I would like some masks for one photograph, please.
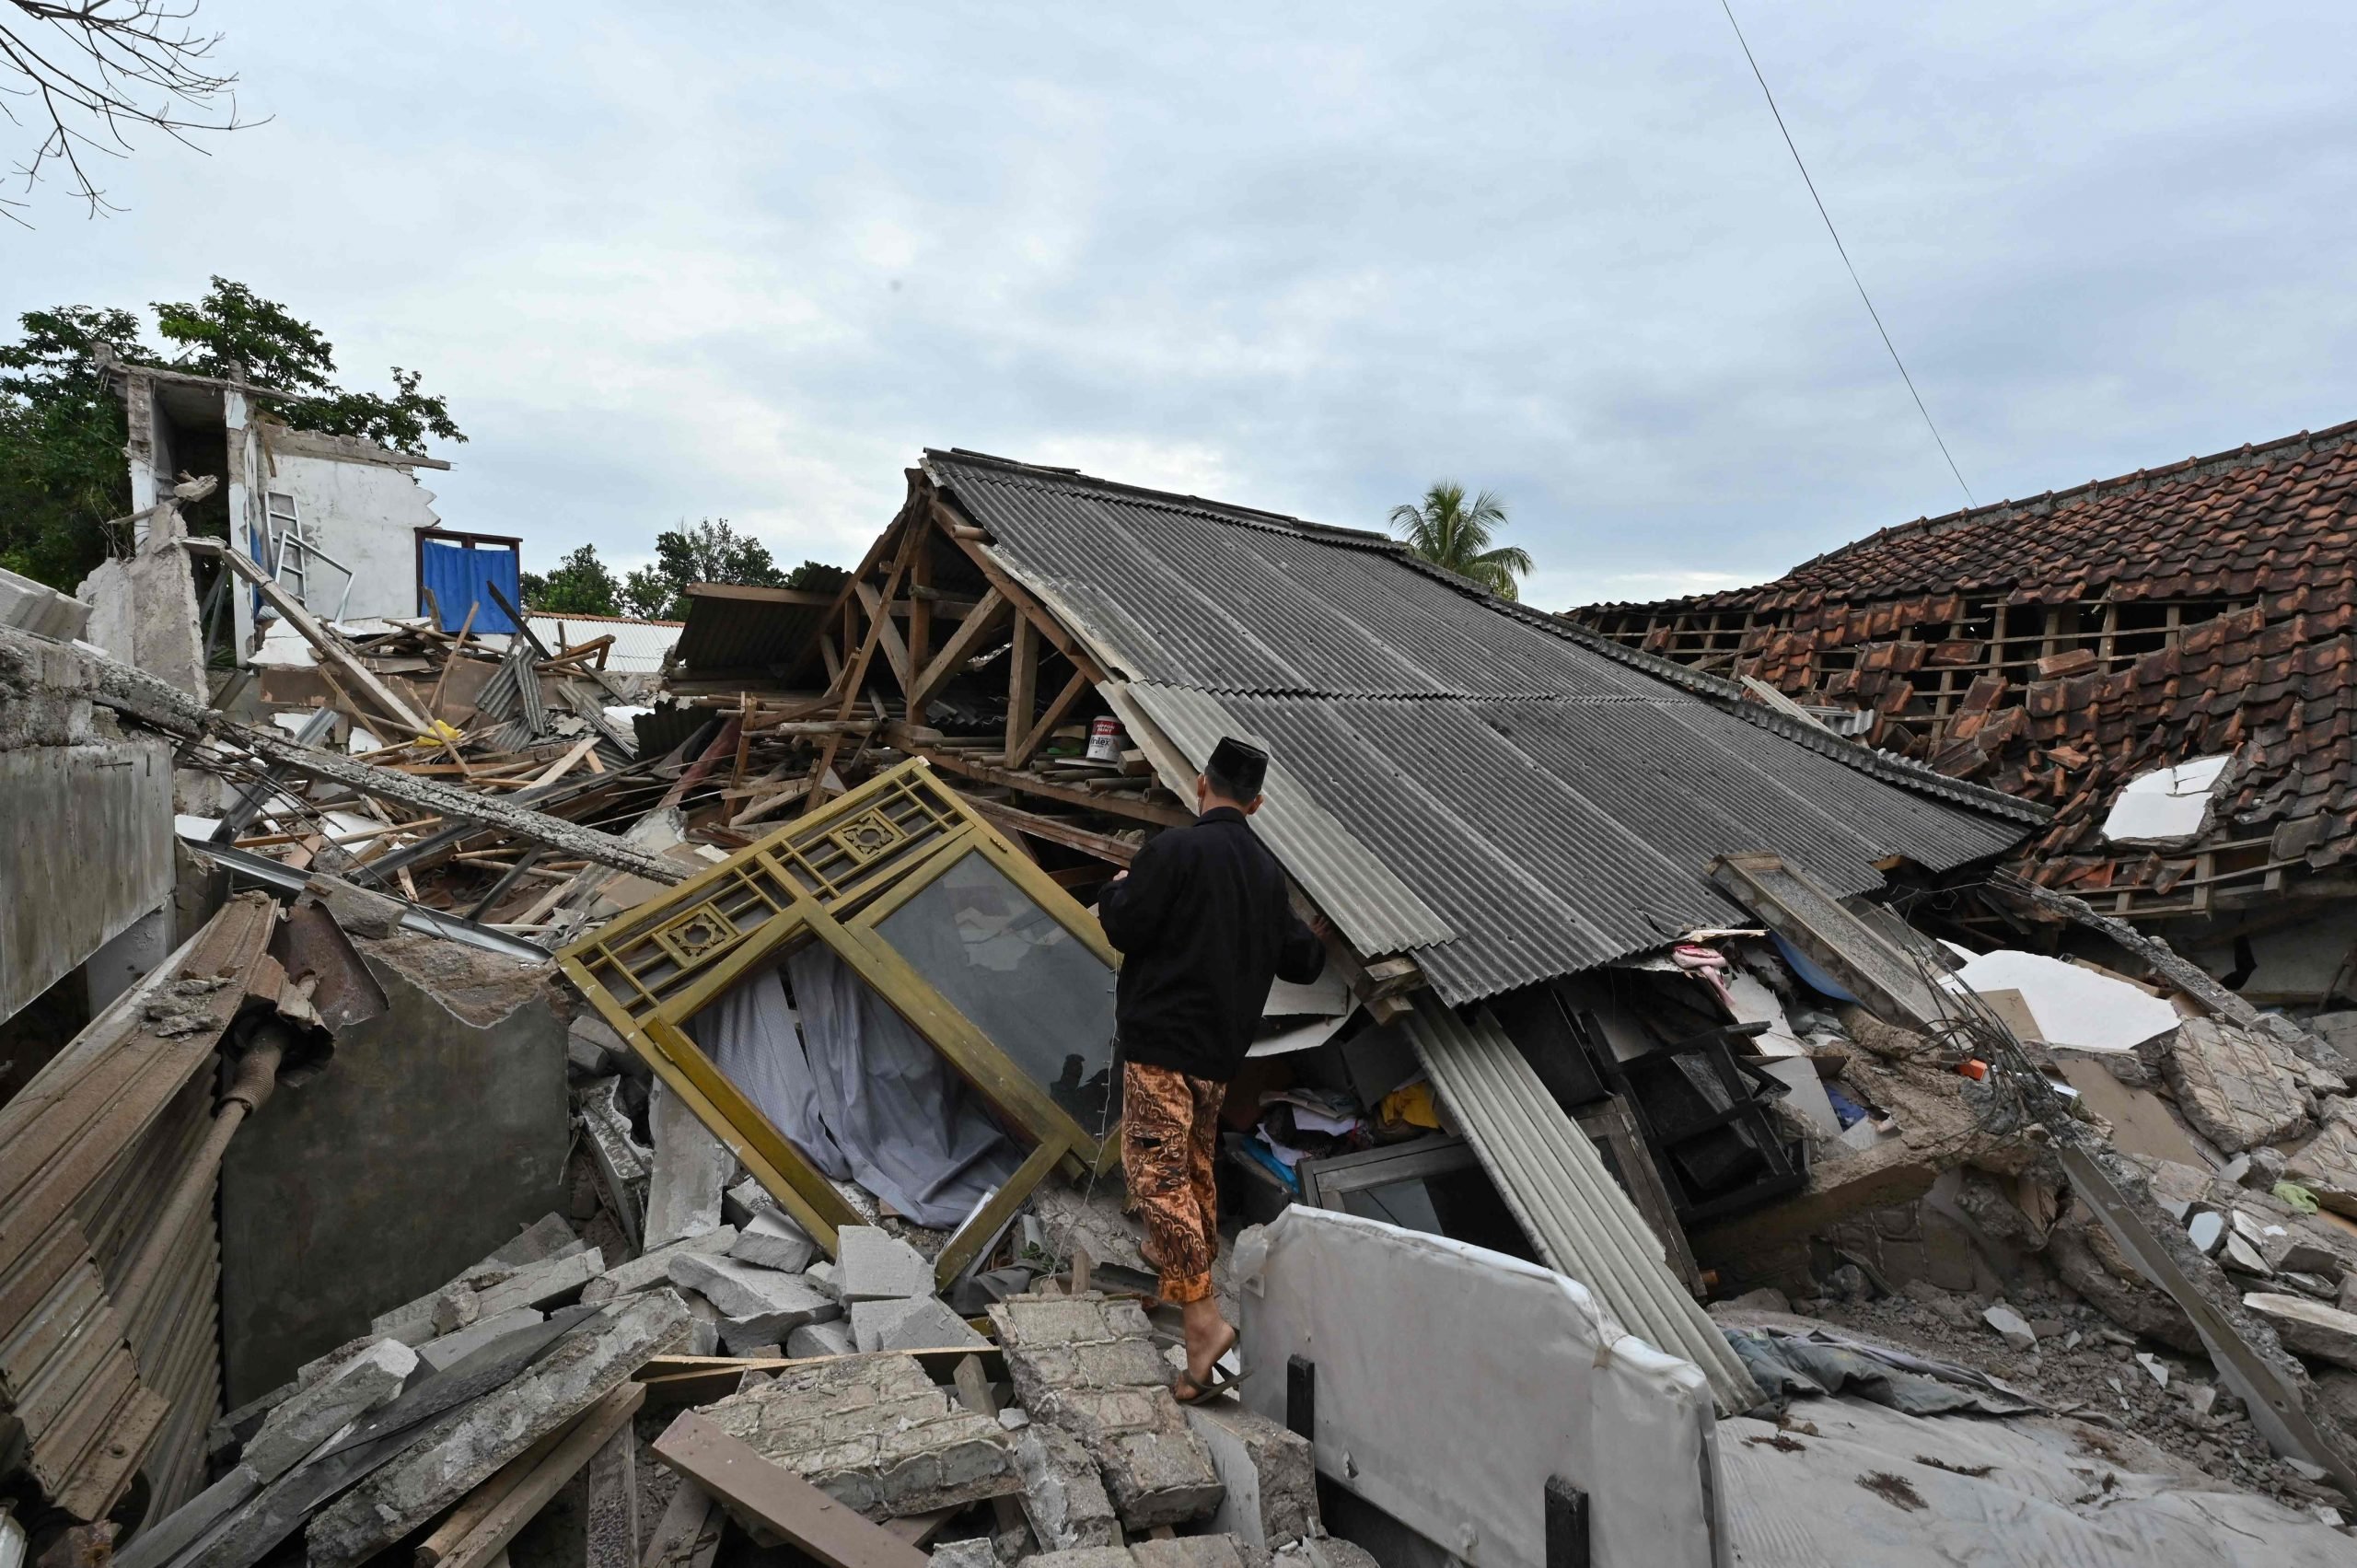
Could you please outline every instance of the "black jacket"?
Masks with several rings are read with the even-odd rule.
[[[1098,900],[1098,915],[1109,942],[1125,955],[1117,987],[1117,1023],[1125,1059],[1223,1082],[1232,1078],[1244,1060],[1273,978],[1302,983],[1317,979],[1325,965],[1322,944],[1289,907],[1283,868],[1235,808],[1222,807],[1206,813],[1191,827],[1166,831],[1141,850],[1125,878],[1108,887]]]

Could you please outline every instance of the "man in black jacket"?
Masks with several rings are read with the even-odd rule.
[[[1209,1270],[1218,1244],[1213,1165],[1225,1086],[1244,1061],[1272,981],[1314,981],[1325,964],[1321,937],[1291,912],[1283,868],[1245,821],[1260,806],[1267,755],[1229,738],[1221,741],[1195,784],[1199,816],[1193,827],[1164,832],[1145,846],[1099,899],[1098,914],[1108,938],[1123,955],[1115,1008],[1121,1051],[1124,1174],[1145,1219],[1148,1260],[1160,1272],[1162,1296],[1183,1308],[1189,1369],[1173,1392],[1188,1403],[1219,1390],[1213,1366],[1237,1338],[1213,1295]]]

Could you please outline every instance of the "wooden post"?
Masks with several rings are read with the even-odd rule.
[[[1590,1528],[1590,1504],[1588,1495],[1561,1477],[1549,1477],[1544,1489],[1544,1568],[1589,1568],[1592,1561]]]
[[[1019,751],[1027,757],[1029,749],[1024,745],[1031,730],[1035,702],[1039,638],[1031,618],[1018,611],[1015,619],[1013,645],[1010,653],[1008,700],[1005,734],[1005,751],[1009,766],[1020,766],[1013,761]]]

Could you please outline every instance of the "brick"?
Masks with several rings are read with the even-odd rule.
[[[419,1363],[417,1352],[394,1338],[382,1340],[328,1376],[302,1389],[274,1408],[240,1455],[240,1461],[266,1484],[283,1475],[345,1425],[393,1400]]]
[[[1304,1437],[1230,1400],[1185,1408],[1190,1426],[1203,1442],[1226,1493],[1208,1527],[1253,1547],[1274,1550],[1300,1539],[1323,1533],[1318,1504],[1314,1448]]]
[[[668,1283],[669,1261],[676,1252],[726,1254],[738,1237],[735,1226],[724,1225],[715,1230],[682,1239],[609,1269],[584,1287],[582,1300],[595,1304]]]
[[[1040,1545],[1051,1552],[1122,1544],[1121,1529],[1097,1467],[1080,1440],[1060,1427],[1039,1422],[1022,1429],[1016,1438],[1016,1463],[1023,1483],[1023,1509]]]
[[[685,1251],[673,1254],[668,1270],[672,1283],[702,1293],[728,1318],[748,1319],[772,1315],[793,1320],[781,1322],[777,1330],[781,1336],[794,1327],[838,1316],[841,1307],[803,1282],[802,1278],[722,1257]]]
[[[848,1226],[839,1230],[836,1263],[842,1298],[846,1305],[866,1300],[931,1296],[935,1290],[933,1265],[911,1247],[877,1226]]]
[[[786,1272],[800,1273],[807,1268],[817,1255],[817,1247],[811,1237],[794,1220],[774,1210],[765,1210],[750,1216],[728,1250],[729,1255],[745,1261]]]
[[[2303,1129],[2308,1121],[2308,1104],[2298,1063],[2258,1034],[2218,1018],[2199,1017],[2183,1020],[2165,1058],[2164,1070],[2182,1113],[2195,1129],[2229,1156],[2284,1137]]]
[[[1133,1302],[1108,1302],[1093,1292],[1082,1297],[1015,1296],[990,1308],[1019,1401],[1037,1422],[1050,1422],[1077,1435],[1099,1467],[1121,1523],[1133,1532],[1190,1520],[1216,1509],[1225,1493],[1204,1443],[1194,1434],[1168,1387],[1170,1371],[1152,1340],[1144,1317]]]
[[[992,1418],[958,1408],[912,1358],[896,1355],[850,1357],[786,1368],[771,1381],[707,1406],[704,1415],[770,1459],[791,1469],[840,1502],[877,1520],[970,1504],[1020,1490],[1012,1438]]]
[[[970,1346],[986,1349],[988,1342],[938,1298],[927,1297],[911,1301],[890,1300],[855,1302],[849,1310],[853,1340],[858,1351],[936,1349]]]

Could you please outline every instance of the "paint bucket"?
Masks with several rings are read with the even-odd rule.
[[[1120,760],[1123,736],[1120,723],[1114,717],[1103,716],[1092,721],[1086,754],[1089,761],[1118,763]]]

